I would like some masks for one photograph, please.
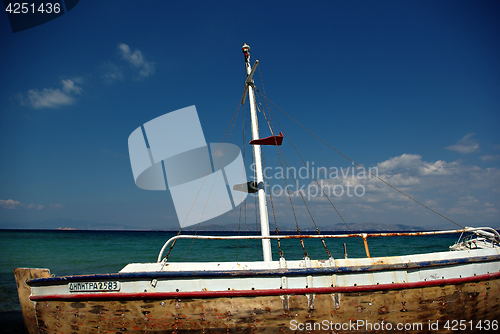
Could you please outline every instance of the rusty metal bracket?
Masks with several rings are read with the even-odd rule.
[[[368,258],[370,258],[369,247],[368,249],[367,239],[367,235],[368,234],[364,233],[363,232],[362,237],[364,244],[367,257]]]

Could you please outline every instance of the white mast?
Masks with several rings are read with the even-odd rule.
[[[253,145],[252,144],[256,170],[256,181],[258,185],[258,196],[259,210],[261,229],[261,236],[269,236],[269,224],[267,206],[262,166],[261,153],[261,149],[260,145]],[[253,70],[250,64],[250,55],[249,53],[250,47],[245,43],[242,48],[245,58],[245,62],[247,73],[247,78],[245,90],[248,90],[248,94],[251,114],[251,119],[252,139],[255,140],[259,139],[258,119],[255,104],[255,100],[253,88],[253,79],[252,77],[255,70],[255,66],[258,62],[255,63]],[[269,239],[262,239],[263,257],[264,261],[272,261],[271,244]],[[244,99],[246,94],[245,93],[243,99]]]

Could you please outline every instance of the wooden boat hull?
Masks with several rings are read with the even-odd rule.
[[[210,266],[220,268],[224,264],[212,263],[198,264],[200,271],[180,270],[184,265],[173,263],[163,271],[139,271],[154,268],[154,264],[136,264],[116,274],[55,277],[29,279],[48,275],[47,269],[15,269],[21,303],[30,333],[204,333],[231,332],[237,333],[316,332],[354,333],[365,332],[450,333],[465,326],[468,332],[475,332],[478,326],[493,328],[500,318],[500,256],[496,249],[465,252],[436,253],[401,257],[326,261],[289,261],[281,270],[277,261],[267,265],[278,267],[271,270],[256,268],[263,263],[254,263],[255,267],[245,270],[253,263],[232,263],[238,269],[208,270]],[[97,279],[121,280],[121,291],[71,292],[70,284],[93,281]],[[423,258],[432,258],[432,261],[418,261]],[[196,265],[188,264],[187,269]]]
[[[379,332],[391,332],[400,327],[407,332],[420,333],[431,332],[435,334],[438,327],[440,333],[454,332],[445,328],[447,321],[451,329],[453,320],[466,320],[469,327],[471,320],[474,327],[480,321],[500,319],[500,278],[490,280],[460,284],[407,289],[364,292],[343,292],[334,297],[330,294],[315,294],[314,307],[310,309],[310,297],[304,294],[288,296],[288,309],[283,307],[283,299],[279,296],[156,299],[148,300],[44,301],[36,303],[36,316],[40,333],[187,333],[191,332],[220,333],[224,332],[245,333],[268,333],[306,331],[310,328],[315,332],[357,333],[377,328]]]

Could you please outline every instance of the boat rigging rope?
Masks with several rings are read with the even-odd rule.
[[[264,85],[262,76],[259,64],[258,68],[262,86],[263,93],[261,93],[255,86],[255,90],[262,96],[263,95],[266,106],[268,111],[276,120],[281,129],[290,143],[301,160],[303,164],[318,186],[344,224],[351,233],[353,232],[338,210],[324,190],[320,185],[316,178],[307,165],[290,138],[279,121],[279,120],[273,112],[268,103],[268,99],[266,97]],[[275,133],[272,126],[272,117],[267,118],[265,112],[263,112],[265,118],[269,126],[271,132],[274,136]],[[321,235],[321,233],[313,218],[305,201],[302,196],[302,199],[316,228],[318,235]],[[323,238],[320,239],[329,257],[332,257],[330,251],[329,251]],[[360,243],[362,241],[358,240]]]
[[[180,228],[177,234],[178,237],[183,229],[185,223],[199,195],[208,176],[211,172],[213,168],[213,158],[211,163],[200,188],[187,214],[185,219]],[[229,136],[228,143],[234,128],[233,122],[235,123],[241,107],[241,103],[239,103],[234,113],[230,123],[227,128],[223,138],[220,144],[215,156],[217,155],[230,129],[232,130]],[[164,260],[168,259],[169,256],[175,244],[177,239],[175,239],[172,243],[167,253],[164,257]],[[201,215],[195,234],[195,236],[198,231],[199,227],[201,223],[202,216]],[[193,244],[194,238],[191,244],[190,251]],[[222,158],[220,163],[222,165]],[[220,171],[220,164],[218,169]],[[189,251],[187,255],[189,257]],[[212,187],[213,190],[213,184]],[[226,147],[227,149],[227,144]],[[214,182],[215,184],[215,179]],[[207,201],[208,203],[208,198]],[[206,203],[205,206],[206,208]]]
[[[281,154],[287,166],[287,170],[290,171],[290,167],[287,162],[285,157],[279,145],[277,145],[277,141],[276,137],[274,137],[276,147],[282,170],[283,172],[283,165],[281,161]],[[318,234],[321,235],[321,233],[314,219],[304,198],[302,192],[299,190],[298,191],[314,225]],[[275,133],[272,123],[272,119],[268,118],[262,107],[261,113],[262,112],[272,135],[275,136]],[[295,212],[293,207],[293,203],[289,194],[288,187],[288,183],[284,172],[283,174],[284,178],[288,195],[295,217]],[[330,251],[329,251],[323,238],[320,239],[324,247],[327,254],[331,259],[332,256]],[[258,64],[259,73],[261,81],[263,91],[265,97],[265,90],[262,75],[260,70],[260,66]],[[307,257],[307,253],[304,245],[302,237],[300,240],[304,252],[304,256]],[[297,189],[300,189],[292,173],[290,173]],[[295,219],[296,223],[297,230],[300,236],[300,229],[298,225],[297,219]],[[264,99],[268,110],[270,111],[270,108],[267,102],[267,99]],[[260,91],[255,87],[253,88],[261,95]],[[259,104],[262,105],[259,100]],[[272,191],[269,192],[272,193]]]
[[[246,147],[247,125],[247,121],[246,123],[247,117],[245,112],[242,116],[242,141],[243,143],[242,158],[245,166],[246,156]],[[246,222],[246,200],[243,206],[241,204],[239,210],[238,234],[239,235],[241,230],[241,226],[242,210],[244,205],[244,212],[245,216],[244,215],[245,237],[248,233]],[[248,239],[245,239],[246,260],[248,260]],[[239,247],[240,239],[237,239],[236,254],[236,260],[237,262]],[[242,175],[242,183],[246,182],[245,177],[245,171],[243,168]],[[243,195],[243,192],[241,192],[240,203],[244,201],[242,199]]]
[[[259,215],[258,210],[258,196],[254,196],[254,200],[255,200],[254,204],[255,210],[255,230],[258,231],[259,231],[258,220]]]
[[[322,191],[324,195],[328,200],[342,221],[345,225],[350,231],[351,233],[353,232],[340,213],[324,190],[320,185],[314,175],[308,167],[304,160],[293,143],[291,139],[287,134],[283,127],[276,116],[269,107],[269,111],[276,120],[287,139],[290,143],[301,160],[303,164],[318,186]],[[318,232],[319,234],[319,229]]]
[[[462,228],[465,227],[449,218],[443,215],[424,204],[395,187],[393,186],[383,179],[362,166],[338,150],[325,141],[295,119],[270,100],[264,95],[259,92],[259,94],[263,96],[264,99],[272,104],[284,114],[297,124],[326,145],[333,150],[345,158],[358,167],[362,169],[371,175],[391,188],[396,191],[430,211],[441,217],[458,226]]]
[[[272,195],[272,189],[267,173],[267,167],[265,161],[264,152],[265,151],[261,150],[261,153],[264,165],[265,179],[268,180],[268,186],[270,190],[269,193],[271,204],[274,222],[275,224],[275,229],[276,235],[279,235],[279,230],[277,224]],[[262,108],[258,108],[263,106],[262,105],[259,101],[259,104],[257,105],[257,109],[263,114],[266,120],[270,130],[271,134],[274,135],[274,131],[273,131],[265,113]],[[281,241],[278,237],[277,242],[279,250],[279,254],[280,258],[283,258],[283,253],[281,247]],[[254,86],[253,85],[254,89],[258,89]],[[260,72],[260,68],[258,65],[259,69],[259,73]],[[276,142],[276,137],[275,140]]]
[[[272,195],[272,191],[270,190],[269,193],[271,205],[273,216],[275,227],[275,228],[276,235],[279,235],[279,231],[278,229],[276,217],[274,207]],[[263,151],[261,152],[264,165],[265,176],[266,180],[269,180],[268,176],[267,175],[267,168]],[[277,241],[279,252],[279,257],[283,259],[283,252],[281,248],[281,242],[279,237]],[[268,185],[269,189],[272,189],[272,188],[269,181],[268,181]]]
[[[217,171],[213,182],[204,207],[202,213],[200,217],[200,221],[197,226],[195,233],[197,235],[201,222],[209,201],[212,192],[216,182],[216,180],[219,174],[228,145],[225,144],[224,151],[222,154],[222,158],[220,160],[219,166],[217,167]],[[233,118],[230,123],[231,129],[227,142],[228,144],[233,132],[239,112],[240,108],[237,108],[238,112]],[[216,152],[213,156],[214,158],[219,156],[219,152],[221,147],[224,142],[221,142]],[[191,250],[195,239],[192,239],[190,247],[186,256],[186,261],[188,258]],[[213,159],[211,164],[213,166]],[[205,176],[205,180],[208,175]],[[202,184],[200,191],[203,186]],[[224,141],[225,135],[223,139]]]
[[[285,188],[287,193],[287,198],[288,196],[291,206],[291,207],[296,225],[296,228],[299,236],[301,236],[300,228],[299,227],[298,222],[293,204],[293,202],[289,192],[287,179],[285,173],[283,173],[283,175],[286,186]],[[308,257],[308,255],[305,249],[305,246],[302,238],[299,238],[303,251],[304,257]],[[283,165],[281,158],[281,157],[277,144],[276,146],[278,151],[278,155],[280,163],[282,170],[284,170]],[[253,88],[256,90],[256,87]]]
[[[318,234],[318,235],[322,235],[317,225],[307,204],[302,193],[299,189],[299,187],[293,173],[290,173],[291,176],[294,182],[294,183],[298,190],[296,191],[299,193],[302,200],[313,223]],[[284,156],[283,157],[284,161],[287,166],[287,170],[291,170],[291,169],[280,146],[278,145],[274,145],[277,147],[278,151],[278,155]],[[320,238],[321,241],[324,247],[326,252],[329,257],[332,257],[331,252],[329,251],[323,238]],[[274,131],[271,120],[266,115],[265,117],[266,121],[267,121],[273,135],[274,135]],[[302,157],[298,156],[302,159]],[[264,111],[263,114],[265,115]],[[276,137],[275,140],[276,142]]]

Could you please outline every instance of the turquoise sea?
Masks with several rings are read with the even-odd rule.
[[[159,251],[165,242],[176,233],[161,231],[117,231],[29,230],[0,230],[0,313],[20,311],[13,271],[17,267],[49,268],[56,276],[65,275],[106,273],[117,272],[129,263],[140,262],[156,262]],[[219,240],[179,240],[173,249],[168,261],[250,261],[262,259],[260,240],[223,241]],[[372,257],[444,251],[457,240],[458,235],[441,235],[435,236],[368,238],[370,252]],[[361,238],[343,238],[341,239],[327,239],[327,247],[335,258],[344,258],[344,243],[346,243],[348,258],[366,257]],[[282,251],[286,260],[303,259],[303,251],[299,240],[281,240]],[[305,245],[310,259],[326,259],[327,255],[320,241],[312,239],[304,239]],[[276,240],[272,242],[274,260],[279,258]],[[210,232],[211,235],[231,235],[227,232]]]

